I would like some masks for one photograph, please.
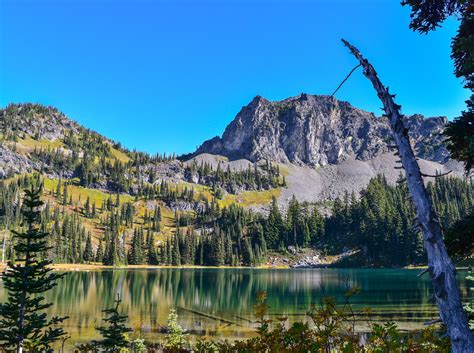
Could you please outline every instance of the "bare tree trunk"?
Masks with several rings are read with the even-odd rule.
[[[3,240],[2,249],[2,264],[5,264],[5,256],[6,246],[6,242],[8,231],[8,222],[6,222],[5,228],[5,232]]]
[[[361,54],[359,50],[343,39],[344,44],[358,60],[364,69],[364,75],[370,80],[380,99],[383,104],[401,159],[402,165],[405,171],[408,186],[417,214],[420,227],[424,235],[424,245],[428,259],[428,266],[433,285],[434,295],[439,309],[440,317],[446,326],[452,345],[452,351],[456,353],[461,352],[474,352],[474,337],[470,332],[466,316],[462,304],[455,277],[455,269],[447,252],[443,239],[442,231],[437,216],[423,182],[420,170],[409,141],[408,130],[404,127],[400,110],[401,106],[397,105],[393,100],[394,96],[390,94],[388,88],[383,85],[372,65]]]

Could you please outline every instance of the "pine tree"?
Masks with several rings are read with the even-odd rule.
[[[266,225],[266,232],[265,232],[267,243],[270,248],[276,248],[279,244],[281,240],[283,233],[284,229],[283,220],[280,211],[278,207],[276,198],[273,195],[272,202],[271,206]]]
[[[56,188],[56,193],[55,195],[58,199],[61,195],[61,180],[59,180]]]
[[[120,296],[117,293],[117,297],[115,300],[115,307],[103,310],[106,315],[105,322],[109,325],[106,327],[100,327],[96,329],[103,335],[103,339],[97,343],[103,348],[104,352],[114,353],[119,352],[123,349],[128,347],[130,343],[127,339],[126,334],[133,331],[124,324],[128,320],[128,316],[119,314],[118,309],[121,302]]]
[[[179,245],[179,227],[175,235],[174,240],[171,246],[172,246],[171,261],[171,265],[176,266],[180,266],[181,264],[181,255]]]
[[[159,232],[160,230],[161,214],[161,210],[159,206],[155,206],[153,217],[153,221],[152,222],[154,231]]]
[[[135,265],[139,265],[144,263],[143,245],[142,240],[142,232],[139,228],[135,228],[134,233],[132,239],[132,243],[130,249],[128,258],[129,264]]]
[[[102,240],[101,240],[98,245],[95,257],[95,261],[98,262],[103,262],[104,258],[104,252],[102,242]]]
[[[93,253],[91,235],[89,231],[83,255],[83,260],[88,263],[94,260],[94,256]]]
[[[249,240],[247,236],[245,239],[244,237],[244,241],[242,249],[242,260],[243,264],[247,266],[251,266],[254,262],[254,254]]]
[[[149,265],[158,265],[158,257],[155,245],[154,246],[154,241],[153,232],[149,229],[148,229],[146,242],[147,244],[146,249],[147,257],[147,261]]]
[[[84,206],[84,215],[86,218],[90,218],[91,217],[90,204],[90,200],[89,195],[86,200],[86,202]]]
[[[106,235],[106,247],[103,258],[103,263],[104,265],[113,266],[117,265],[119,262],[118,239],[118,234],[114,234],[110,232]]]
[[[53,352],[51,344],[65,335],[63,329],[55,326],[63,322],[67,318],[53,317],[49,320],[43,311],[53,304],[46,303],[42,294],[54,287],[63,275],[54,272],[48,267],[52,262],[41,259],[48,250],[46,238],[48,234],[39,230],[37,225],[40,220],[40,212],[38,208],[44,204],[40,199],[41,190],[25,190],[22,213],[26,228],[24,232],[13,231],[17,242],[14,247],[18,260],[9,262],[8,269],[3,275],[4,286],[8,293],[8,301],[0,306],[0,340],[8,350],[21,352],[26,344],[34,351]]]
[[[69,200],[68,197],[68,192],[67,183],[64,183],[62,199],[62,203],[63,205],[67,205]]]

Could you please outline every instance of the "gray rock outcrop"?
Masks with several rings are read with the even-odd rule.
[[[390,151],[391,135],[386,118],[358,109],[347,103],[328,96],[301,94],[302,95],[279,101],[271,102],[257,95],[248,105],[244,107],[227,127],[221,137],[216,137],[203,143],[197,150],[194,155],[205,153],[222,155],[232,159],[247,159],[251,161],[266,159],[276,162],[302,165],[319,166],[338,164],[350,157],[365,161]],[[409,129],[415,151],[425,159],[443,163],[449,159],[449,154],[442,142],[441,134],[447,121],[444,117],[425,118],[420,115],[406,116],[406,125]]]

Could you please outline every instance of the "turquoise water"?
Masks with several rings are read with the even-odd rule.
[[[287,316],[290,321],[307,319],[305,314],[312,304],[320,304],[323,297],[334,296],[341,304],[344,300],[344,294],[348,287],[358,287],[361,292],[350,299],[361,327],[368,320],[363,308],[370,307],[372,312],[370,319],[377,321],[396,321],[404,329],[420,328],[424,322],[436,317],[436,306],[430,301],[431,283],[428,275],[417,277],[420,270],[390,269],[208,269],[157,269],[86,271],[69,272],[56,288],[47,294],[47,299],[54,303],[50,313],[70,316],[65,325],[72,337],[70,342],[78,342],[98,337],[94,327],[101,325],[102,310],[112,305],[116,293],[120,293],[123,301],[120,310],[130,316],[130,325],[146,337],[156,337],[161,326],[165,324],[170,308],[176,308],[180,318],[180,323],[193,334],[235,337],[248,336],[252,330],[253,308],[257,292],[263,290],[267,292],[270,317]],[[459,273],[459,283],[463,297],[466,301],[474,296],[463,273]],[[0,301],[5,299],[5,291],[0,286]]]

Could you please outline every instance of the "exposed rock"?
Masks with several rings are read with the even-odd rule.
[[[386,118],[358,109],[347,103],[328,96],[322,96],[302,94],[282,101],[271,102],[259,96],[255,97],[247,106],[243,108],[225,130],[222,137],[216,137],[203,143],[196,151],[195,155],[206,153],[217,154],[233,159],[243,158],[253,162],[264,159],[268,159],[275,162],[314,166],[335,165],[351,157],[359,160],[366,161],[390,151],[390,132]],[[449,158],[449,154],[442,142],[441,134],[447,121],[445,117],[425,118],[420,115],[406,116],[406,125],[409,130],[416,151],[425,159],[445,163]]]
[[[4,126],[14,127],[15,131],[19,131],[38,140],[43,139],[51,141],[64,138],[67,134],[76,134],[81,128],[78,124],[67,117],[62,113],[53,107],[47,107],[37,104],[31,104],[10,104],[7,108],[0,110],[0,121],[8,123]]]
[[[13,151],[9,148],[5,146],[5,143],[0,143],[0,178],[3,179],[18,173],[27,172],[31,172],[38,169],[38,165],[31,161],[26,157],[20,154]]]

